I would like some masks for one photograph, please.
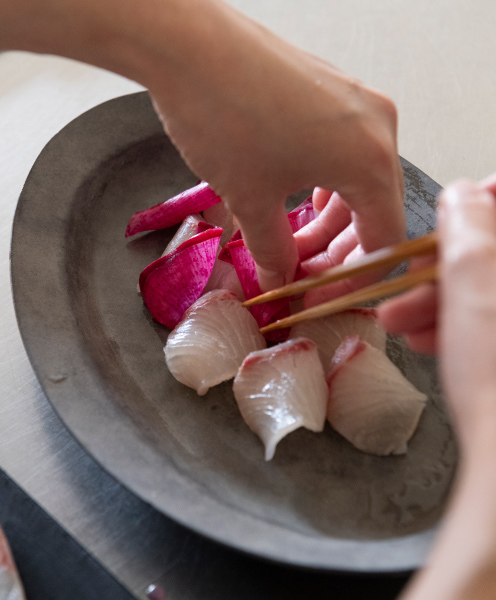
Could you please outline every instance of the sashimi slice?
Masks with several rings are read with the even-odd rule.
[[[243,239],[228,243],[228,246],[234,266],[246,298],[249,299],[262,293],[259,285],[256,270],[256,264],[245,245]],[[276,320],[284,318],[290,315],[289,298],[285,298],[252,306],[249,309],[255,318],[259,326],[262,327]],[[286,340],[290,332],[286,329],[271,331],[266,337],[271,341],[278,342]]]
[[[125,238],[144,231],[160,229],[166,228],[183,221],[187,216],[198,213],[220,202],[221,198],[209,187],[208,183],[203,181],[197,185],[159,204],[142,211],[136,212],[129,221],[126,229]]]
[[[167,366],[174,377],[182,383],[196,390],[199,395],[204,395],[209,388],[235,376],[243,360],[250,352],[265,348],[266,344],[258,329],[257,323],[247,309],[242,307],[240,302],[232,292],[225,290],[215,290],[203,296],[186,311],[182,320],[170,334],[164,349]]]
[[[324,317],[303,321],[293,326],[290,333],[290,338],[303,336],[311,339],[317,344],[325,372],[330,368],[332,359],[337,349],[347,336],[359,335],[361,339],[384,352],[386,348],[387,334],[377,320],[375,310],[365,308],[363,309],[352,309]]]
[[[13,559],[6,537],[1,527],[0,528],[0,600],[25,600],[25,596],[22,584]]]
[[[414,433],[427,400],[427,396],[416,389],[382,351],[361,340],[358,336],[349,336],[338,349],[333,360],[333,368],[328,377],[329,391],[329,400],[327,417],[333,428],[359,449],[365,452],[381,456],[406,453],[408,441]]]
[[[260,437],[265,447],[265,460],[272,460],[278,442],[289,433],[301,427],[317,432],[324,429],[328,392],[325,377],[316,346],[313,341],[303,338],[297,338],[265,350],[253,352],[246,357],[234,381],[233,391],[241,413],[248,426]]]
[[[288,213],[288,217],[293,233],[294,233],[312,221],[317,217],[317,213],[314,209],[312,200],[311,196],[302,203],[292,211]]]
[[[143,301],[155,320],[172,329],[177,325],[182,318],[184,313],[201,295],[211,274],[214,265],[222,229],[209,229],[184,242],[177,249],[147,266],[140,275],[139,285]]]
[[[165,256],[177,248],[183,243],[198,233],[198,225],[202,220],[201,215],[195,214],[197,215],[189,215],[183,222],[167,246],[161,256]]]

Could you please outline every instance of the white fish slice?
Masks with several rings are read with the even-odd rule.
[[[0,600],[25,600],[25,596],[22,584],[13,559],[6,537],[0,526]]]
[[[198,228],[198,223],[202,221],[201,215],[190,215],[184,220],[167,246],[161,256],[165,256],[174,250],[185,241],[196,235]]]
[[[333,360],[333,368],[328,376],[329,398],[327,417],[332,426],[344,437],[360,450],[381,456],[406,453],[408,441],[414,433],[427,400],[427,396],[416,389],[382,351],[361,340],[358,336],[349,336],[338,349]]]
[[[247,309],[243,308],[233,292],[226,290],[216,290],[204,295],[187,310],[182,320],[170,334],[164,349],[167,366],[174,377],[182,383],[196,390],[199,395],[204,395],[209,388],[235,376],[243,360],[249,353],[266,347],[265,339],[260,333],[255,319]]]
[[[387,336],[386,332],[378,322],[374,309],[361,308],[347,310],[342,312],[319,318],[300,322],[293,326],[290,333],[290,338],[297,337],[307,337],[317,344],[319,352],[325,371],[329,370],[334,353],[347,336],[359,335],[362,339],[385,353]]]
[[[306,338],[296,338],[268,349],[250,353],[244,361],[234,381],[233,391],[241,413],[246,423],[260,438],[265,446],[265,460],[272,460],[278,442],[289,433],[301,427],[317,432],[323,430],[325,422],[328,393],[325,376],[315,343]]]

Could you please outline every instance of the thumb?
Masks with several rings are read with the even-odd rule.
[[[496,362],[496,348],[494,344],[496,329],[496,206],[494,195],[470,182],[461,181],[451,185],[441,194],[438,213],[441,238],[441,352],[443,359],[443,372],[448,393],[453,399],[474,399],[474,390],[495,391],[494,366]]]
[[[298,253],[297,248],[285,209],[282,203],[275,206],[269,211],[260,212],[256,215],[250,211],[237,213],[233,211],[239,223],[245,244],[256,263],[259,282],[262,291],[268,291],[293,281],[298,261]]]

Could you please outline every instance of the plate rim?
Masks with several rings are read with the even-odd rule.
[[[32,272],[34,266],[25,264],[30,259],[27,250],[20,242],[27,223],[32,223],[33,215],[26,217],[26,207],[35,202],[35,209],[40,211],[33,197],[32,189],[41,185],[45,168],[61,150],[67,140],[82,134],[94,136],[99,134],[94,125],[95,117],[111,124],[117,115],[121,118],[132,115],[136,111],[153,110],[147,92],[138,92],[110,100],[98,105],[82,114],[68,124],[48,142],[36,160],[28,176],[17,205],[12,229],[10,262],[12,291],[16,316],[24,347],[45,395],[61,421],[84,451],[114,479],[163,514],[197,533],[231,548],[278,563],[318,570],[369,573],[403,573],[421,566],[433,539],[437,526],[415,534],[382,540],[351,540],[327,537],[325,542],[292,531],[290,537],[299,541],[295,552],[288,541],[285,556],[280,555],[280,540],[287,540],[288,530],[272,523],[271,539],[259,534],[267,530],[267,522],[246,515],[211,498],[202,496],[197,481],[188,487],[180,478],[171,477],[171,484],[179,486],[178,500],[186,493],[192,495],[191,501],[177,510],[177,504],[167,509],[146,489],[140,488],[124,474],[114,461],[96,454],[88,432],[79,430],[71,421],[70,408],[64,407],[64,395],[72,384],[72,393],[78,393],[78,377],[65,377],[64,373],[50,374],[45,355],[41,356],[29,327],[34,318],[28,313],[34,303],[25,303],[26,285],[24,280],[26,271]],[[73,174],[80,179],[89,164],[100,162],[153,135],[165,135],[156,116],[151,113],[131,130],[119,120],[118,126],[122,128],[122,148],[109,149],[102,139],[93,156]],[[132,425],[134,449],[147,459],[146,437]],[[433,188],[439,186],[409,162],[401,158],[404,168],[414,169]],[[236,526],[231,522],[229,528],[221,522],[228,519],[230,509],[235,511],[237,519]],[[93,372],[91,385],[95,387],[102,383],[99,376]],[[224,520],[207,513],[220,508]],[[380,562],[389,564],[378,564],[377,555],[383,557]],[[112,409],[104,418],[112,418]],[[98,151],[103,152],[103,157],[98,155]]]

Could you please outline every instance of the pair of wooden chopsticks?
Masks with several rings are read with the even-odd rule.
[[[264,302],[300,293],[347,278],[362,274],[371,270],[387,266],[397,265],[406,260],[416,256],[434,254],[437,248],[437,236],[435,232],[424,236],[372,252],[351,264],[347,265],[339,265],[321,273],[273,290],[243,302],[243,306],[247,307]],[[437,265],[434,265],[388,280],[371,285],[351,293],[277,321],[259,330],[264,333],[277,329],[291,326],[301,321],[328,315],[350,308],[358,304],[399,293],[420,284],[437,279]]]

